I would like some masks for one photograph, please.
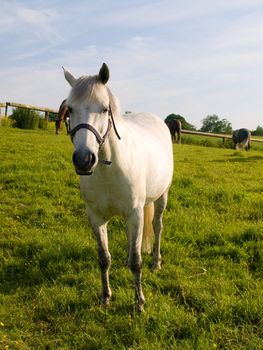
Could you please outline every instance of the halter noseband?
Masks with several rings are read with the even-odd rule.
[[[70,129],[70,122],[67,128],[67,134],[69,134],[71,138],[72,143],[73,141],[74,136],[78,130],[82,129],[86,129],[91,131],[94,135],[99,145],[99,150],[100,150],[105,141],[112,126],[112,124],[115,132],[115,133],[119,140],[121,139],[116,128],[112,112],[111,107],[109,104],[108,115],[108,124],[107,129],[104,135],[102,137],[99,133],[93,126],[87,123],[81,123],[76,126],[72,129]],[[109,165],[113,162],[105,160],[104,160],[99,160],[100,162],[104,164]]]
[[[95,136],[97,141],[99,144],[99,149],[101,148],[110,130],[111,126],[111,121],[109,117],[108,120],[108,126],[106,131],[104,135],[102,137],[95,128],[91,125],[87,123],[83,123],[79,124],[75,127],[73,129],[69,130],[69,134],[71,138],[72,142],[73,142],[74,135],[75,135],[78,130],[83,129],[87,129],[91,131]]]

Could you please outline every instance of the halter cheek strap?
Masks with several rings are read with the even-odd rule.
[[[121,138],[117,130],[113,116],[112,109],[111,110],[111,105],[109,105],[109,107],[108,114],[112,121],[113,127],[116,135],[119,140],[121,140]]]

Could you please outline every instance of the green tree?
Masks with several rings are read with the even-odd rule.
[[[226,119],[218,119],[220,118],[216,115],[208,115],[207,117],[202,120],[202,126],[200,130],[203,132],[220,133],[231,133],[232,131],[232,127],[230,122]]]
[[[262,128],[259,124],[256,129],[257,130],[252,131],[251,134],[257,136],[263,136],[263,126]]]

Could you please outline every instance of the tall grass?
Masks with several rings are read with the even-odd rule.
[[[175,172],[167,209],[164,216],[164,228],[162,244],[163,269],[153,273],[150,268],[151,258],[144,255],[143,286],[147,302],[145,312],[140,316],[136,314],[134,304],[133,279],[126,265],[126,242],[123,221],[114,217],[109,226],[110,251],[112,255],[111,284],[113,292],[112,304],[106,310],[100,306],[100,276],[97,261],[97,248],[85,216],[85,208],[79,194],[79,180],[71,164],[72,145],[65,134],[55,135],[53,127],[49,131],[37,130],[20,130],[0,126],[0,293],[0,348],[20,350],[37,349],[198,349],[259,349],[263,347],[262,332],[262,286],[263,260],[262,255],[263,219],[262,151],[252,149],[250,153],[193,145],[174,145]]]

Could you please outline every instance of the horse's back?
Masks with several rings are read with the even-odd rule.
[[[128,126],[136,131],[136,133],[140,135],[151,139],[153,138],[164,139],[169,140],[169,131],[164,121],[157,116],[151,113],[137,113],[135,114],[130,114],[125,117],[124,116],[125,121]],[[171,144],[168,140],[167,143],[169,145]]]

